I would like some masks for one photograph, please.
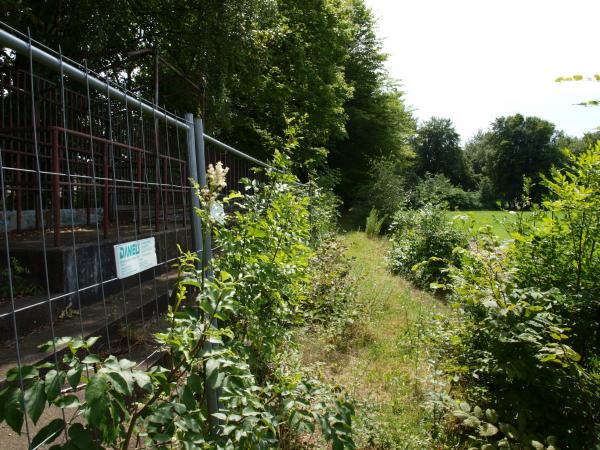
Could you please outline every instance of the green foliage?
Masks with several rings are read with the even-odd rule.
[[[545,190],[537,184],[541,180],[540,174],[548,174],[552,165],[560,165],[563,160],[563,156],[556,142],[558,135],[553,124],[536,117],[524,117],[519,114],[512,116],[498,118],[492,125],[492,129],[488,141],[493,150],[489,156],[489,161],[486,166],[485,174],[491,181],[498,199],[508,202],[519,200],[523,193],[522,188],[524,177],[530,178],[534,184],[531,195],[534,202],[539,202]]]
[[[512,253],[517,271],[516,276],[520,284],[526,286],[538,286],[543,289],[557,288],[569,298],[563,305],[561,314],[573,330],[574,345],[578,351],[585,355],[600,355],[600,287],[598,280],[600,263],[600,143],[594,147],[578,155],[568,154],[571,164],[563,170],[553,170],[550,178],[544,179],[542,183],[549,191],[549,195],[543,202],[541,211],[524,221],[519,229],[514,231],[515,243]]]
[[[16,297],[23,296],[40,294],[44,291],[41,287],[31,280],[31,270],[15,257],[10,257],[10,271],[8,267],[0,270],[0,299],[10,299],[11,295],[11,285],[12,287],[12,295]]]
[[[427,288],[443,284],[447,279],[447,269],[450,264],[459,262],[454,252],[456,247],[466,246],[466,236],[451,224],[444,211],[429,204],[417,211],[401,210],[394,215],[391,227],[391,248],[388,255],[388,259],[391,269],[396,273],[402,274],[419,286]]]
[[[361,221],[365,219],[373,208],[377,209],[385,219],[383,225],[386,229],[388,227],[392,216],[398,210],[406,206],[409,198],[409,194],[406,188],[408,172],[401,162],[395,157],[388,156],[373,159],[370,163],[368,174],[363,184],[357,189],[356,200],[354,204]]]
[[[386,219],[386,215],[380,218],[378,210],[376,208],[372,208],[366,220],[365,229],[365,233],[370,237],[376,237],[381,234],[382,226]]]
[[[317,427],[321,436],[335,449],[353,448],[352,427],[353,408],[345,395],[306,375],[284,357],[293,327],[326,313],[315,313],[320,294],[313,291],[312,277],[320,277],[308,267],[312,257],[309,199],[317,202],[319,197],[309,197],[295,177],[275,170],[268,170],[266,183],[247,180],[243,193],[232,193],[221,199],[227,169],[219,163],[208,168],[206,188],[195,186],[203,205],[197,212],[202,219],[205,233],[212,232],[220,252],[202,271],[197,253],[184,253],[180,259],[176,300],[166,315],[167,327],[154,336],[165,356],[165,365],[141,371],[137,363],[112,356],[102,357],[92,352],[97,338],[61,338],[43,345],[42,351],[67,349],[56,365],[47,363],[11,369],[6,375],[7,383],[0,392],[1,419],[19,434],[22,430],[25,413],[36,424],[46,408],[72,409],[77,420],[65,422],[61,419],[54,420],[39,430],[32,442],[49,444],[64,432],[67,441],[52,448],[59,449],[88,448],[184,448],[257,449],[276,448],[282,437],[314,432]],[[219,409],[209,417],[207,406],[207,391],[219,391]],[[231,215],[217,214],[223,202],[235,204]],[[287,162],[285,155],[276,152],[275,165],[284,166]],[[330,286],[324,294],[330,299],[343,295]],[[82,399],[73,394],[79,387],[85,389]]]
[[[483,235],[468,248],[459,250],[461,269],[452,268],[452,298],[459,309],[459,318],[450,333],[446,345],[454,358],[446,359],[445,369],[455,384],[461,387],[462,397],[484,409],[493,409],[502,419],[504,425],[492,428],[486,425],[487,432],[474,439],[469,430],[481,426],[480,422],[454,414],[464,428],[463,439],[472,444],[500,444],[504,442],[525,446],[533,440],[544,441],[547,434],[557,435],[562,446],[569,443],[569,448],[579,448],[593,436],[593,431],[588,429],[588,424],[594,423],[595,410],[592,406],[599,381],[588,375],[580,364],[581,356],[570,345],[571,330],[561,315],[561,306],[566,299],[557,289],[521,288],[516,282],[510,260],[492,237]],[[505,432],[504,428],[517,431]]]
[[[449,429],[465,444],[487,448],[491,445],[520,448],[594,448],[600,439],[600,374],[598,370],[598,319],[600,311],[597,277],[599,256],[597,247],[600,216],[600,145],[576,156],[570,153],[570,167],[552,170],[551,177],[541,181],[550,193],[540,209],[519,217],[513,228],[513,242],[502,246],[489,233],[480,233],[467,248],[459,249],[460,265],[451,269],[451,297],[458,310],[457,318],[450,326],[444,345],[445,370],[458,390],[456,395],[477,408],[477,412],[468,405],[464,408],[448,407],[452,410]],[[491,410],[496,420],[487,420],[481,412]]]
[[[460,138],[450,119],[433,117],[419,126],[413,145],[417,156],[416,165],[416,171],[419,176],[424,177],[428,174],[443,174],[455,185],[460,185],[466,188],[470,187],[471,183],[465,162],[464,155],[460,145]]]
[[[410,196],[410,202],[411,206],[417,208],[422,207],[428,204],[435,205],[441,208],[469,210],[480,208],[479,193],[475,192],[466,191],[452,184],[448,178],[442,174],[431,175],[427,174],[424,179],[417,184]]]
[[[344,75],[346,82],[353,90],[352,96],[343,105],[348,118],[345,125],[346,136],[342,139],[331,143],[330,166],[340,169],[342,178],[337,190],[347,204],[355,204],[361,193],[357,188],[369,177],[371,169],[370,164],[373,159],[388,158],[393,160],[399,165],[405,165],[412,159],[412,153],[409,148],[410,138],[414,135],[415,121],[411,112],[404,102],[403,93],[393,81],[389,79],[384,65],[387,57],[383,51],[381,41],[376,35],[376,21],[371,11],[367,8],[362,0],[351,0],[344,3],[351,37],[348,48],[348,56],[344,64]],[[381,204],[370,204],[365,208],[364,217],[368,214],[370,206],[374,206],[386,214],[392,214],[396,209],[386,212]]]

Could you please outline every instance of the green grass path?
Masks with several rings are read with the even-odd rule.
[[[401,278],[390,273],[386,267],[385,255],[388,244],[385,239],[368,239],[363,232],[351,232],[342,236],[342,242],[348,247],[347,254],[354,258],[351,269],[360,279],[357,295],[357,303],[366,305],[363,320],[356,324],[347,344],[341,349],[326,342],[324,337],[311,337],[302,345],[305,363],[319,365],[325,377],[346,389],[357,402],[357,416],[355,427],[357,431],[359,448],[404,448],[417,449],[428,448],[428,418],[423,406],[430,373],[428,339],[433,329],[432,318],[446,309],[442,302],[415,288]]]

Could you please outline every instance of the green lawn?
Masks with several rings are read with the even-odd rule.
[[[510,225],[514,223],[517,217],[515,213],[504,211],[449,211],[447,215],[451,218],[458,216],[467,216],[473,220],[476,229],[486,226],[490,226],[493,233],[502,239],[506,239],[511,238],[506,228],[506,225]],[[457,226],[461,226],[460,221],[456,221]]]
[[[415,288],[401,278],[390,273],[386,267],[385,254],[389,244],[386,239],[370,239],[362,232],[349,232],[341,237],[342,241],[347,247],[347,254],[353,258],[352,271],[361,278],[357,288],[357,303],[367,305],[362,323],[357,324],[355,336],[349,338],[343,349],[332,346],[325,336],[305,335],[302,340],[303,362],[307,365],[320,367],[323,374],[332,384],[342,386],[356,402],[356,419],[354,425],[356,431],[358,448],[391,448],[416,449],[431,448],[431,419],[424,407],[433,377],[431,335],[435,332],[434,317],[445,314],[449,308],[440,300]]]

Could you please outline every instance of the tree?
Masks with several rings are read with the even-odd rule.
[[[460,137],[450,119],[433,117],[417,128],[417,134],[414,140],[414,148],[417,156],[416,169],[418,175],[423,177],[428,173],[433,175],[438,174],[443,174],[454,184],[467,188],[471,185],[466,168],[463,152],[460,146]]]
[[[329,158],[330,165],[340,170],[342,177],[338,191],[347,203],[357,202],[357,185],[366,183],[369,178],[374,161],[387,161],[394,160],[394,167],[399,168],[407,165],[411,159],[411,152],[408,147],[409,141],[414,133],[415,123],[410,111],[404,104],[401,91],[388,77],[384,64],[386,57],[382,50],[381,42],[375,33],[375,21],[371,12],[365,5],[363,0],[352,0],[347,3],[346,13],[351,27],[351,39],[348,44],[344,75],[347,84],[352,88],[353,94],[343,105],[348,118],[345,127],[346,133],[344,138],[330,142],[331,152]]]
[[[519,199],[523,192],[523,185],[524,177],[530,178],[533,183],[531,194],[534,201],[539,201],[544,190],[538,183],[540,179],[540,174],[547,174],[552,166],[561,164],[563,157],[557,143],[558,134],[553,123],[536,117],[525,117],[520,114],[512,116],[498,118],[492,125],[489,141],[493,149],[489,161],[486,172],[492,183],[497,196],[504,201],[512,202]]]

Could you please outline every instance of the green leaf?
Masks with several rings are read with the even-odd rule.
[[[68,432],[69,436],[76,445],[78,449],[85,450],[89,450],[98,448],[96,444],[93,441],[92,437],[92,433],[88,429],[84,428],[82,424],[76,423],[70,427]]]
[[[63,430],[65,426],[63,419],[55,419],[47,425],[40,429],[31,442],[32,449],[36,448],[42,444],[46,445],[54,441],[60,434]]]
[[[55,370],[51,370],[46,374],[45,381],[45,391],[47,399],[50,403],[52,401],[59,395],[65,380],[65,373],[61,371],[60,373]]]
[[[117,372],[105,372],[107,377],[116,391],[124,395],[128,396],[132,394],[131,390],[129,388],[128,384],[121,374]]]
[[[213,413],[212,416],[219,420],[223,421],[224,423],[227,419],[227,417],[224,413],[216,412],[218,413]]]
[[[21,401],[22,401],[22,394],[19,388],[13,387],[4,395],[4,415],[6,423],[16,432],[20,434],[22,428],[24,417]]]
[[[202,380],[200,376],[196,374],[193,374],[189,376],[187,380],[187,384],[194,393],[201,394],[203,393],[203,384]]]
[[[134,371],[131,373],[139,387],[148,392],[152,392],[152,386],[151,379],[145,372],[139,371]]]
[[[91,337],[86,340],[86,346],[88,349],[92,347],[100,338],[101,337],[96,336],[95,337]]]
[[[101,361],[99,357],[96,355],[92,354],[87,356],[81,361],[83,364],[93,364],[100,363]]]
[[[24,392],[24,399],[27,413],[30,419],[36,424],[44,409],[46,400],[45,388],[45,384],[43,380],[38,380],[29,388]]]
[[[75,395],[67,395],[61,397],[54,401],[54,405],[55,405],[60,408],[72,408],[80,406],[80,402],[79,398]]]
[[[209,385],[214,388],[218,375],[219,361],[212,358],[207,360],[205,365],[206,375],[206,380]]]
[[[492,423],[496,423],[498,420],[498,416],[495,410],[490,409],[486,409],[485,415],[487,420]]]
[[[108,383],[103,375],[95,375],[90,380],[87,385],[85,392],[85,398],[88,408],[88,422],[95,424],[100,423],[108,411],[108,396],[107,398]]]
[[[70,385],[73,389],[76,389],[80,381],[82,372],[82,368],[80,365],[79,367],[75,367],[70,369],[67,373],[67,379]]]
[[[484,422],[480,424],[479,432],[480,436],[487,437],[493,436],[498,433],[498,428],[495,426],[489,423]]]
[[[118,363],[121,370],[128,370],[133,368],[137,366],[137,364],[136,362],[125,359],[121,359]]]
[[[532,447],[536,450],[544,450],[545,446],[541,442],[534,440],[532,440],[531,443]]]
[[[13,382],[18,380],[19,376],[24,380],[30,379],[38,376],[39,372],[37,368],[33,366],[21,366],[21,370],[17,367],[12,368],[7,371],[6,376],[6,380]]]

